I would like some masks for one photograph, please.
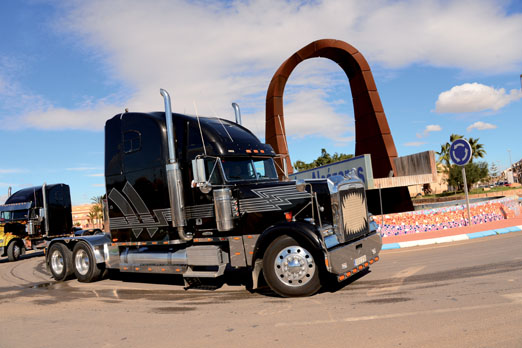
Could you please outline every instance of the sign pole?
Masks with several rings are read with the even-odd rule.
[[[382,201],[381,190],[381,186],[379,183],[379,197],[380,205],[381,221],[381,229],[383,228],[384,224],[384,219],[383,210]]]
[[[466,199],[466,203],[468,220],[468,227],[472,224],[469,205],[469,195],[467,185],[467,181],[465,169],[465,165],[471,161],[472,155],[472,149],[468,141],[464,139],[460,138],[452,142],[449,150],[450,158],[455,165],[461,166],[462,170],[462,174]]]
[[[464,189],[466,198],[466,202],[468,219],[468,226],[472,225],[471,224],[470,210],[469,203],[469,196],[468,192],[466,175],[465,168],[466,167],[462,166],[462,174],[464,185]]]

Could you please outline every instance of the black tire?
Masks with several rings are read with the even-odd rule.
[[[71,250],[64,245],[60,243],[55,243],[49,248],[48,255],[48,262],[50,270],[54,279],[58,281],[62,281],[68,279],[73,273],[72,254]]]
[[[97,265],[95,257],[92,250],[88,244],[80,240],[75,246],[73,250],[72,258],[74,273],[79,282],[93,282],[99,280],[102,273],[103,267]]]
[[[24,247],[23,242],[20,240],[14,240],[9,243],[7,250],[8,261],[15,261],[19,260],[21,255],[23,255],[25,250]]]
[[[320,267],[316,263],[316,259],[313,255],[311,248],[298,242],[290,236],[284,235],[275,239],[268,247],[263,258],[263,273],[266,281],[272,290],[281,296],[286,297],[294,297],[309,296],[315,294],[321,287],[319,272]]]

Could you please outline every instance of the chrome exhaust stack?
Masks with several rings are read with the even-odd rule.
[[[7,198],[9,198],[12,194],[12,187],[10,186],[8,187]]]
[[[234,109],[235,115],[235,119],[237,124],[242,125],[241,114],[239,106],[237,103],[233,102],[232,105],[232,106]]]
[[[172,225],[177,228],[178,234],[181,240],[186,241],[192,240],[192,234],[185,231],[184,227],[186,225],[184,199],[183,198],[183,185],[181,171],[178,163],[176,157],[175,138],[174,140],[175,133],[172,116],[170,96],[166,90],[160,88],[160,94],[163,96],[165,105],[165,113],[167,132],[168,154],[168,164],[166,165],[167,181],[169,196]]]
[[[42,186],[42,191],[43,207],[43,211],[45,231],[45,235],[48,235],[49,233],[49,217],[47,195],[46,190],[47,186],[45,182],[44,182]]]

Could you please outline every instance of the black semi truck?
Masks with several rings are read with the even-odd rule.
[[[69,186],[64,184],[45,185],[31,187],[20,190],[9,196],[4,204],[0,205],[0,256],[7,256],[10,261],[16,261],[28,250],[44,249],[47,241],[59,236],[70,236],[72,229],[71,200]]]
[[[74,274],[79,281],[88,282],[98,280],[107,268],[123,272],[180,274],[189,285],[201,279],[221,277],[228,269],[246,269],[250,271],[254,290],[262,276],[273,291],[282,296],[307,296],[316,293],[327,280],[334,278],[341,281],[366,269],[379,259],[382,242],[368,211],[363,183],[355,175],[318,180],[296,181],[279,181],[274,162],[276,155],[271,146],[260,142],[254,134],[241,125],[236,106],[236,123],[224,119],[172,114],[169,94],[161,89],[166,111],[147,113],[124,112],[107,121],[105,127],[105,177],[110,234],[54,239],[48,246],[47,263],[55,279],[62,280]]]

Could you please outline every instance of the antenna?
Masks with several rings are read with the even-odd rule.
[[[284,141],[286,148],[286,152],[287,152],[286,156],[282,157],[283,162],[284,161],[283,165],[285,177],[289,177],[287,175],[288,171],[287,162],[287,157],[289,157],[288,152],[289,154],[289,150],[288,145],[286,140],[286,136],[282,123],[280,115],[277,115],[278,117],[279,122],[281,131],[282,131]]]
[[[204,138],[202,133],[202,129],[200,123],[199,114],[198,116],[197,106],[195,100],[193,102],[194,106],[199,129],[201,138],[204,151],[205,156],[207,156],[206,147],[205,148]]]
[[[212,107],[212,111],[213,113],[215,118],[217,118],[220,123],[225,131],[232,142],[234,142],[234,141],[230,134],[224,125],[222,121],[218,116],[214,109]]]
[[[229,137],[232,142],[234,142],[234,139],[233,139],[223,123],[219,117],[218,120]]]

